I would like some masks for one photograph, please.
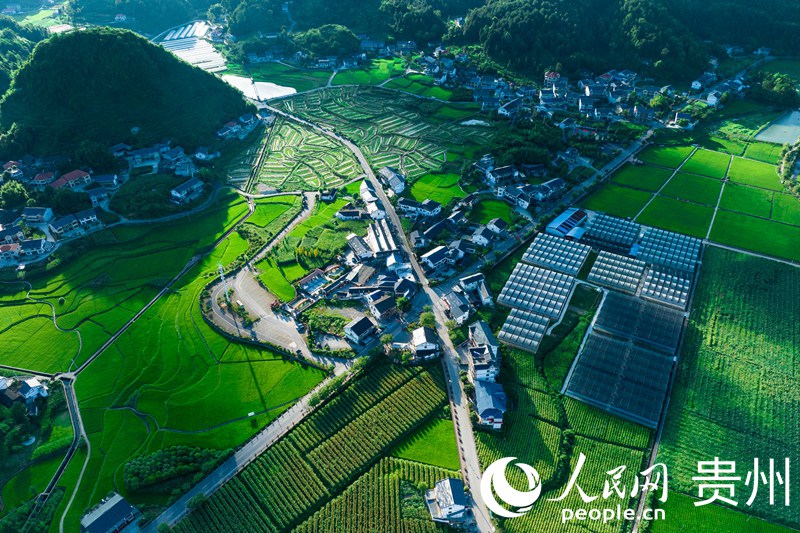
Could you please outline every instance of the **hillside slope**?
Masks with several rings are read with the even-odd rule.
[[[4,93],[9,87],[13,73],[28,57],[37,43],[46,37],[45,30],[28,26],[22,26],[7,16],[0,16],[0,94]]]
[[[72,151],[81,140],[90,140],[111,144],[131,139],[131,127],[142,128],[136,139],[144,143],[168,138],[190,147],[211,142],[214,132],[226,121],[251,109],[238,92],[216,77],[179,60],[167,51],[128,31],[105,29],[94,29],[55,36],[39,44],[28,61],[18,72],[9,91],[0,103],[0,127],[4,133],[0,139],[0,149],[7,153],[32,153],[40,155]]]

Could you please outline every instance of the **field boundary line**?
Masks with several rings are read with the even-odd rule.
[[[723,195],[725,189],[725,185],[730,182],[729,172],[732,165],[733,160],[734,156],[730,156],[728,166],[726,170],[725,177],[722,181],[722,186],[719,193],[718,197],[706,235],[705,239],[708,240],[710,237],[711,232],[714,225],[717,213],[720,208],[721,199]]]
[[[661,193],[666,186],[667,186],[694,154],[698,149],[696,145],[692,151],[684,160],[674,171],[670,177],[664,183],[658,190],[653,193],[651,197],[636,215],[632,220],[636,221],[646,209],[655,199],[657,196],[661,196]]]

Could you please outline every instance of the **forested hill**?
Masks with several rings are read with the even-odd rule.
[[[138,138],[143,142],[171,139],[188,147],[210,142],[215,132],[223,123],[252,109],[237,91],[218,78],[180,60],[167,51],[128,31],[107,29],[82,30],[52,37],[36,47],[29,61],[18,71],[9,91],[0,102],[0,149],[6,153],[44,155],[71,151],[79,141],[89,140],[112,144],[130,139],[132,126],[141,128]]]
[[[13,20],[5,16],[0,16],[0,94],[4,93],[9,87],[13,73],[29,56],[35,45],[46,37],[45,30],[28,26],[21,26]]]
[[[800,49],[800,2],[793,0],[663,0],[672,14],[687,25],[692,32],[700,38],[720,43],[729,43],[754,48],[765,46],[772,48],[782,55],[796,55]]]
[[[489,0],[487,4],[470,12],[464,24],[464,36],[467,42],[479,42],[493,59],[512,68],[536,74],[559,64],[573,73],[585,68],[594,71],[625,67],[639,68],[639,62],[651,65],[654,74],[670,78],[695,75],[706,66],[708,55],[707,48],[680,22],[669,13],[662,0]]]
[[[96,24],[110,24],[117,13],[123,13],[135,20],[137,29],[156,34],[172,26],[187,22],[198,17],[202,17],[212,2],[208,0],[68,0],[66,7],[67,12],[75,21]]]

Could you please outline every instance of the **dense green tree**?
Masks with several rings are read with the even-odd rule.
[[[4,93],[10,85],[12,73],[27,59],[36,44],[47,36],[43,29],[29,26],[22,26],[13,20],[5,16],[0,16],[0,94]]]
[[[420,45],[424,46],[426,42],[440,40],[446,29],[445,23],[441,12],[424,0],[409,1],[405,0],[383,0],[379,10],[388,17],[388,23],[390,30],[394,32],[395,36],[400,39],[414,40]]]
[[[682,79],[696,75],[697,71],[705,67],[708,57],[707,47],[689,32],[685,26],[668,12],[661,0],[581,0],[570,2],[555,0],[488,0],[485,5],[471,11],[464,24],[463,37],[466,41],[480,43],[491,58],[514,69],[536,75],[558,63],[562,63],[565,70],[577,74],[585,68],[596,72],[612,68],[630,67],[662,76],[677,76]]]
[[[245,0],[237,5],[230,15],[229,20],[229,26],[232,33],[238,36],[243,36],[259,32],[273,32],[278,31],[285,22],[285,18],[280,15],[281,11],[280,6],[281,2],[278,0]]]
[[[780,73],[775,73],[761,72],[752,77],[750,81],[751,86],[750,95],[754,100],[784,108],[797,108],[800,104],[800,95],[797,89],[796,83],[790,76]]]
[[[91,202],[87,194],[83,192],[79,192],[64,188],[62,188],[53,193],[51,206],[56,213],[64,215],[91,208]]]
[[[360,41],[352,31],[345,27],[337,24],[328,24],[320,27],[311,29],[304,32],[298,33],[295,37],[295,42],[301,47],[318,56],[329,55],[348,55],[356,53],[360,48]]]
[[[11,180],[4,183],[0,187],[0,207],[5,208],[14,208],[22,206],[28,201],[28,194],[24,186],[19,181]]]
[[[74,160],[80,166],[84,166],[100,172],[115,170],[118,164],[117,161],[110,152],[106,144],[96,141],[84,140],[76,147]]]
[[[224,16],[226,11],[224,5],[217,3],[210,6],[207,12],[207,16],[210,22],[220,22],[224,20]]]
[[[426,312],[421,313],[419,320],[420,325],[424,327],[435,328],[435,317],[433,313],[429,311],[424,311]]]
[[[190,147],[211,142],[215,132],[224,122],[253,109],[236,90],[218,78],[180,60],[164,49],[129,31],[99,28],[53,36],[37,46],[29,61],[17,73],[13,85],[0,104],[0,148],[8,156],[26,152],[41,155],[75,152],[82,140],[107,144],[128,140],[133,125],[142,128],[137,140],[144,143],[170,138],[178,144]]]

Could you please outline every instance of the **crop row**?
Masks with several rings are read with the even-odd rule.
[[[459,477],[457,473],[436,467],[394,458],[385,458],[333,500],[297,528],[299,533],[351,531],[381,531],[428,532],[436,531],[436,526],[430,519],[422,503],[424,487],[432,488],[436,481],[448,477]]]
[[[289,529],[363,472],[387,449],[403,436],[417,427],[441,405],[445,398],[440,380],[427,371],[383,365],[371,369],[337,397],[266,451],[231,482],[222,487],[199,511],[191,514],[184,531],[238,530],[241,516],[252,512],[253,505],[267,518],[268,530]],[[220,512],[211,518],[205,510],[207,504]]]

